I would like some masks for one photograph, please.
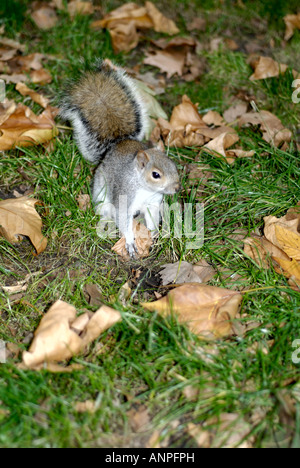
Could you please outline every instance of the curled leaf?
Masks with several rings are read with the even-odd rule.
[[[28,236],[35,248],[38,254],[44,251],[47,245],[47,240],[42,234],[41,230],[42,228],[42,222],[39,215],[34,208],[38,201],[38,200],[24,196],[19,198],[0,201],[0,234],[10,242],[15,243],[19,242],[21,236]]]

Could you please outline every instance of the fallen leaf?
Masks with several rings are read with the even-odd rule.
[[[281,242],[277,239],[276,230],[279,226],[289,231],[298,235],[298,226],[299,222],[297,218],[289,220],[287,220],[285,216],[278,218],[274,216],[268,216],[264,218],[265,225],[264,228],[264,233],[266,238],[275,245],[280,248],[282,248]]]
[[[275,228],[275,233],[278,243],[283,251],[291,258],[300,261],[300,235],[297,231],[296,233],[281,226],[277,225]]]
[[[45,69],[42,68],[42,69],[32,71],[30,74],[30,78],[32,82],[32,83],[39,84],[48,84],[52,82],[52,77],[49,71]]]
[[[0,102],[0,127],[15,111],[17,106],[15,102],[6,98],[3,102]]]
[[[0,44],[1,44],[20,51],[23,52],[26,50],[26,46],[24,44],[20,44],[19,42],[12,39],[6,38],[4,37],[0,37]]]
[[[127,413],[132,430],[136,433],[143,432],[145,431],[150,421],[149,413],[147,408],[142,406],[142,407],[137,410],[133,409],[129,410]]]
[[[165,285],[172,283],[182,284],[183,283],[202,283],[208,281],[213,277],[216,272],[205,260],[202,260],[200,264],[193,265],[189,263],[184,261],[171,264],[167,264],[163,265],[163,269],[159,273],[162,279],[162,284]]]
[[[13,148],[16,146],[30,146],[47,142],[56,136],[58,132],[55,126],[51,111],[51,109],[46,109],[43,113],[38,116],[31,111],[28,107],[19,103],[15,110],[0,126],[0,130],[1,134],[0,139],[0,151],[5,151]]]
[[[84,211],[84,212],[88,210],[90,208],[91,204],[90,196],[87,194],[81,194],[77,196],[76,200],[78,204],[80,210]]]
[[[81,347],[83,348],[85,347],[97,338],[106,330],[121,320],[121,314],[117,311],[106,305],[102,305],[98,311],[94,313],[87,325],[83,333],[82,338],[82,342]]]
[[[102,306],[87,322],[84,316],[84,320],[86,324],[83,330],[79,325],[80,318],[76,318],[76,308],[60,300],[55,303],[43,317],[34,335],[34,338],[28,352],[23,352],[23,365],[27,368],[38,370],[45,367],[46,362],[48,370],[68,372],[68,368],[57,366],[56,362],[64,361],[69,359],[80,352],[104,331],[115,323],[121,320],[121,316],[119,312],[107,306]],[[80,336],[74,330],[82,331]]]
[[[46,97],[40,94],[29,88],[23,83],[19,82],[16,86],[16,90],[20,92],[23,96],[29,96],[33,101],[37,103],[42,107],[46,109],[49,104],[49,99]]]
[[[150,17],[153,23],[154,30],[157,32],[161,32],[166,33],[172,35],[178,34],[180,32],[175,23],[170,19],[164,16],[156,7],[152,2],[148,1],[146,1],[145,5],[148,16]]]
[[[52,8],[48,7],[43,7],[39,9],[34,11],[31,15],[31,17],[39,29],[46,30],[53,28],[56,24],[58,20],[58,18],[55,12]]]
[[[117,24],[113,25],[109,29],[112,41],[113,48],[115,53],[123,52],[128,52],[136,47],[139,41],[140,37],[136,30],[134,23],[129,23],[125,22],[125,23],[118,22]]]
[[[288,67],[286,64],[281,64],[275,61],[270,57],[266,57],[260,56],[258,60],[254,62],[254,73],[250,76],[250,80],[254,81],[255,80],[264,79],[272,77],[277,77],[281,74],[283,74],[287,71]],[[298,74],[294,69],[293,74],[294,78],[297,78]]]
[[[247,112],[247,110],[248,106],[246,102],[240,101],[232,106],[223,113],[223,116],[225,120],[229,123],[233,122]]]
[[[162,15],[160,11],[150,2],[146,2],[145,7],[142,7],[132,2],[129,2],[114,10],[107,14],[102,20],[93,22],[91,27],[96,28],[100,27],[108,29],[111,35],[113,48],[115,52],[128,51],[136,47],[140,37],[138,33],[137,29],[146,29],[153,28],[159,32],[164,32],[170,34],[174,34],[178,32],[178,30],[174,22]]]
[[[286,25],[286,29],[285,33],[284,40],[287,41],[293,36],[295,28],[296,29],[300,29],[300,13],[296,14],[289,14],[287,15],[283,18]]]
[[[238,141],[239,141],[239,137],[235,131],[231,130],[230,132],[225,132],[221,134],[217,137],[210,141],[209,143],[205,144],[203,148],[207,151],[213,154],[213,155],[220,156],[220,155],[225,157],[229,163],[231,162],[231,158],[227,154],[226,150]]]
[[[88,1],[82,1],[74,0],[76,1],[72,1],[68,2],[67,9],[69,14],[72,19],[77,15],[91,15],[93,14],[95,9],[93,3]]]
[[[40,217],[34,207],[38,203],[38,200],[26,196],[16,199],[9,199],[0,201],[0,234],[12,243],[16,243],[20,241],[20,236],[28,236],[35,248],[38,254],[44,251],[47,245],[47,240],[42,234],[41,230],[42,228],[42,222]]]
[[[202,117],[203,122],[207,125],[221,126],[224,125],[224,119],[218,112],[210,110],[203,116]]]
[[[290,142],[292,137],[292,132],[284,127],[279,118],[278,118],[273,114],[268,111],[262,110],[258,112],[253,112],[247,113],[241,116],[238,123],[239,127],[253,125],[258,125],[263,133],[262,138],[269,143],[277,147],[286,142]]]
[[[84,413],[86,412],[91,413],[95,413],[96,409],[96,405],[95,401],[91,400],[87,400],[84,402],[76,402],[74,408],[76,412],[80,413]]]
[[[4,74],[0,74],[0,79],[4,81],[9,84],[10,83],[16,84],[22,81],[28,81],[28,76],[24,75],[26,74],[19,73],[15,73],[17,74],[10,74],[12,75]]]
[[[186,284],[171,291],[163,298],[151,303],[142,303],[142,306],[151,311],[158,311],[163,317],[173,313],[177,316],[180,323],[184,323],[195,333],[206,339],[217,339],[232,334],[232,329],[231,320],[235,318],[240,304],[242,300],[242,295],[238,292],[212,286],[202,285]]]
[[[17,282],[15,285],[11,286],[5,286],[0,284],[0,286],[6,293],[11,294],[15,294],[20,292],[24,292],[28,289],[28,285],[29,281],[31,278],[40,274],[40,272],[35,272],[37,273],[31,273],[27,274],[23,280]],[[1,212],[1,207],[0,210]]]
[[[197,128],[206,127],[206,125],[203,120],[198,111],[197,105],[193,104],[187,95],[182,96],[182,103],[174,107],[170,120],[170,125],[175,129],[184,128],[188,124],[192,125],[193,128]]]
[[[278,257],[274,257],[274,259],[280,266],[284,271],[283,272],[286,277],[290,278],[293,277],[298,283],[300,280],[300,263],[298,262],[294,259],[290,260],[286,260]]]
[[[24,70],[39,70],[43,68],[42,61],[46,58],[45,54],[37,53],[33,53],[28,55],[18,57],[18,63],[22,68]]]
[[[285,260],[289,260],[289,258],[283,251],[268,240],[264,237],[254,236],[244,240],[244,250],[245,254],[252,258],[259,267],[266,269],[270,268],[272,262],[272,258],[276,257],[281,258]]]
[[[17,50],[15,49],[0,49],[0,61],[5,62],[9,61],[10,60],[17,54]]]
[[[89,301],[90,305],[95,306],[99,306],[103,304],[103,295],[102,295],[100,287],[96,284],[90,283],[85,286],[85,290],[87,293],[89,297]]]
[[[152,53],[146,53],[146,57],[143,61],[144,64],[151,65],[158,68],[163,72],[167,72],[167,78],[169,78],[175,74],[178,74],[178,76],[182,76],[185,63],[186,55],[186,51],[178,51],[176,50],[172,51],[164,50],[156,51]]]
[[[153,242],[152,238],[151,233],[143,223],[137,223],[135,219],[133,222],[133,230],[138,254],[141,258],[149,256],[149,252]],[[129,256],[125,246],[126,246],[126,241],[123,236],[111,249],[126,260],[128,260]]]
[[[62,301],[57,301],[44,316],[35,332],[35,336],[28,352],[23,352],[23,362],[27,367],[32,368],[44,362],[62,361],[69,359],[80,351],[82,343],[81,339],[70,327],[70,323],[76,319],[76,309],[72,306]]]

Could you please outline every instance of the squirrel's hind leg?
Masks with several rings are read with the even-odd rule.
[[[111,232],[115,238],[116,216],[116,208],[111,202],[109,194],[107,190],[107,186],[104,175],[102,174],[100,170],[97,170],[95,175],[93,191],[93,200],[95,207],[95,211],[97,215],[100,215],[100,220],[99,224],[97,228],[97,232],[99,237],[106,237],[110,235]]]

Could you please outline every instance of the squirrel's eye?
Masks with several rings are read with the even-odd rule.
[[[161,178],[160,174],[157,172],[152,172],[152,176],[154,179],[158,179]]]

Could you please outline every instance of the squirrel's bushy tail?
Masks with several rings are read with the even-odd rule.
[[[147,121],[145,106],[133,81],[122,69],[114,69],[102,61],[97,64],[96,69],[83,74],[78,81],[71,85],[63,100],[61,108],[61,116],[73,124],[75,137],[82,155],[91,162],[96,163],[101,160],[114,144],[126,139],[140,140],[144,137]]]

